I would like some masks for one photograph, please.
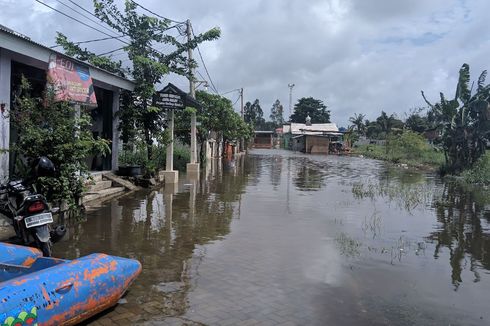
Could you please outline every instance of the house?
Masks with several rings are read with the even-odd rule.
[[[1,148],[0,161],[0,179],[5,179],[13,170],[13,160],[8,151],[10,144],[15,142],[17,135],[11,127],[7,115],[3,113],[9,110],[13,101],[13,93],[18,87],[22,76],[26,77],[31,84],[34,96],[40,96],[45,89],[48,74],[52,73],[51,79],[58,77],[67,84],[75,85],[75,90],[81,93],[85,92],[83,101],[69,96],[73,103],[78,110],[82,106],[92,107],[93,127],[93,134],[111,141],[112,153],[110,157],[95,157],[87,158],[88,167],[94,170],[116,170],[118,165],[119,135],[115,113],[119,110],[119,99],[121,90],[134,90],[134,82],[104,70],[67,56],[48,47],[33,41],[28,37],[18,33],[0,24],[0,107],[2,112],[0,116],[0,144]],[[70,92],[69,86],[63,91]],[[78,75],[78,80],[70,80]]]
[[[255,131],[254,142],[252,147],[255,148],[271,149],[273,146],[273,139],[274,131]]]
[[[343,133],[339,131],[338,126],[334,123],[311,124],[311,118],[308,116],[305,123],[291,123],[283,127],[284,132],[289,135],[284,137],[289,149],[306,153],[317,154],[327,154],[335,149],[335,144],[341,144]]]

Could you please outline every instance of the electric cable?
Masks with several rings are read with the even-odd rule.
[[[196,47],[198,51],[199,56],[203,64],[203,66],[208,77],[213,90],[217,94],[219,94],[219,92],[215,86],[213,81],[210,75],[203,58],[202,54],[200,50],[199,45],[196,45]],[[192,25],[191,27],[191,31],[194,37],[195,39],[196,37],[192,28]]]
[[[179,24],[181,24],[185,23],[185,22],[173,20],[166,17],[160,15],[150,10],[133,0],[129,0],[133,3],[138,6],[142,9],[162,19]]]
[[[103,25],[98,21],[97,21],[90,17],[71,7],[60,0],[54,0],[56,1],[62,5],[76,13],[92,22],[108,31],[112,33],[114,33],[114,30],[113,30],[108,27]],[[91,14],[90,12],[72,1],[68,0],[69,1],[78,7],[82,9],[98,19],[95,15]]]

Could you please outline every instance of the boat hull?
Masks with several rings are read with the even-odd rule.
[[[29,268],[20,266],[15,267],[4,265],[2,272],[4,281],[0,283],[0,324],[15,320],[20,321],[29,317],[32,326],[34,321],[41,325],[70,325],[78,323],[110,307],[115,305],[141,271],[141,264],[135,260],[100,254],[94,254],[70,261],[40,257]]]

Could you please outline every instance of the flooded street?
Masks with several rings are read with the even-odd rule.
[[[72,221],[65,240],[55,245],[54,256],[71,259],[95,252],[100,252],[139,259],[144,270],[117,308],[90,320],[94,326],[109,323],[155,325],[254,325],[488,325],[490,321],[489,301],[490,285],[490,200],[489,190],[470,191],[442,181],[432,173],[411,170],[368,159],[342,156],[315,156],[277,150],[256,150],[233,161],[213,161],[203,170],[199,180],[189,180],[182,174],[179,186],[136,192],[104,203],[99,207],[87,211],[81,220]]]

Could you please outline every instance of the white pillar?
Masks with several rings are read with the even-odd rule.
[[[167,144],[166,157],[166,171],[173,171],[173,162],[174,142],[174,110],[170,110],[170,123],[168,127],[169,128],[170,136],[170,141],[168,145]]]
[[[170,110],[170,122],[168,127],[170,134],[170,141],[167,146],[166,159],[166,168],[163,173],[166,184],[174,184],[178,183],[178,171],[173,171],[174,141],[174,110]]]
[[[10,104],[11,100],[10,96],[11,92],[11,58],[4,50],[0,49],[0,107],[2,110],[0,113],[0,183],[9,178],[9,153],[5,150],[9,150],[10,134],[10,122],[8,116],[8,112],[10,109]]]
[[[193,112],[191,118],[191,144],[190,163],[194,165],[197,161],[197,146],[196,127],[196,114],[197,113]]]

